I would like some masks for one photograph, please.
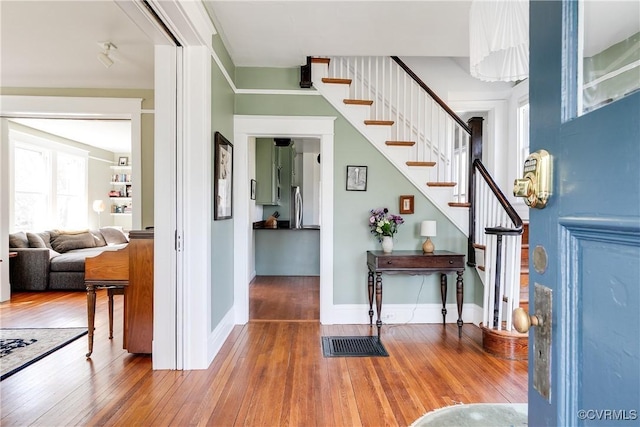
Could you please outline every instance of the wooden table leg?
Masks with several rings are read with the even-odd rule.
[[[373,325],[373,313],[374,315],[373,307],[374,285],[373,271],[369,270],[368,275],[368,287],[369,307],[370,327],[374,326]]]
[[[377,319],[376,324],[378,331],[378,337],[380,338],[381,327],[382,325],[381,317],[382,295],[382,274],[378,272],[376,273],[375,286],[376,305],[377,315]]]
[[[446,274],[441,274],[441,293],[442,307],[443,325],[444,327],[446,324],[446,316],[447,312],[446,305],[447,283],[447,278]]]
[[[462,329],[463,323],[462,317],[463,295],[463,275],[464,271],[457,271],[456,291],[458,315],[457,323],[459,330],[459,338],[461,338]]]
[[[114,289],[110,287],[107,291],[108,295],[108,299],[109,329],[109,339],[113,339],[113,320],[114,298]]]
[[[88,352],[86,355],[87,359],[91,356],[93,348],[94,330],[95,317],[96,299],[95,285],[86,283],[87,295],[87,305],[88,327]]]

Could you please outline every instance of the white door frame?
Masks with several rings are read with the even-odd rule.
[[[234,308],[236,324],[246,324],[249,319],[249,283],[252,277],[250,259],[253,246],[253,236],[249,189],[250,183],[249,158],[256,155],[249,153],[250,138],[265,137],[320,138],[321,159],[321,177],[320,272],[320,323],[325,324],[334,323],[333,304],[333,239],[334,135],[334,122],[337,117],[271,116],[254,116],[236,115],[234,123],[234,190],[233,197],[237,207],[234,211]]]

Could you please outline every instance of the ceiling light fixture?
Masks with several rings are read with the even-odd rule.
[[[97,55],[98,60],[108,69],[114,62],[109,55],[112,48],[113,50],[117,49],[117,46],[116,46],[110,42],[103,42],[98,44],[103,48],[103,52],[102,52]]]
[[[528,77],[529,59],[529,19],[528,0],[472,0],[470,14],[470,72],[473,77],[489,82],[502,81],[508,82],[522,80]]]

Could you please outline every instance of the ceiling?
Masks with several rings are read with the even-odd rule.
[[[303,64],[307,56],[358,55],[395,55],[403,57],[451,57],[464,62],[469,54],[469,20],[470,0],[344,0],[340,1],[320,0],[202,0],[223,40],[235,65],[257,67],[291,67]],[[0,86],[15,87],[153,89],[153,43],[113,0],[71,1],[36,0],[30,1],[0,1]],[[601,5],[606,10],[597,12],[590,31],[598,41],[606,40],[600,30],[620,29],[623,21],[605,19],[617,5],[635,8],[620,15],[632,19],[632,28],[637,28],[639,1],[589,1]],[[108,69],[97,58],[104,41],[109,41],[118,47],[111,55],[114,64]]]
[[[357,0],[345,1],[312,0],[292,1],[230,1],[204,0],[205,7],[209,10],[236,66],[258,66],[289,67],[304,64],[307,56],[344,56],[348,55],[369,56],[426,56],[465,57],[469,55],[469,20],[470,0],[372,1]]]

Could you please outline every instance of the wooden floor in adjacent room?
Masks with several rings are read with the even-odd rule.
[[[115,338],[107,339],[107,312],[105,291],[99,291],[94,354],[90,360],[85,359],[86,337],[77,340],[23,370],[0,382],[1,426],[28,425],[58,426],[81,425],[172,426],[195,425],[236,426],[407,426],[427,411],[456,403],[489,402],[527,402],[527,362],[497,359],[482,352],[480,343],[481,331],[471,324],[463,326],[463,336],[459,340],[456,325],[420,325],[383,326],[382,341],[390,356],[373,358],[323,358],[321,346],[321,335],[367,335],[373,332],[368,325],[345,325],[323,326],[313,319],[272,312],[264,307],[280,307],[280,302],[252,301],[252,320],[246,325],[236,326],[209,368],[198,371],[151,371],[151,357],[132,355],[122,350],[122,297],[116,297]],[[84,292],[15,293],[11,301],[0,304],[1,327],[74,327],[86,325],[86,298]],[[314,281],[301,281],[299,301],[315,300]],[[279,282],[276,278],[267,278],[274,295],[291,292],[290,279]],[[298,311],[308,317],[317,316],[317,307],[307,307]],[[251,294],[264,284],[256,280],[250,288]]]

